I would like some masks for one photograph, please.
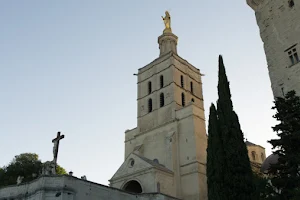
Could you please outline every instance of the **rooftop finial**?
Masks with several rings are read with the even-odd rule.
[[[162,35],[160,36],[159,36],[158,40],[160,52],[160,56],[161,56],[167,53],[172,52],[175,54],[177,54],[177,43],[178,37],[172,33],[171,24],[171,19],[170,15],[168,11],[165,12],[165,17],[162,16],[165,26],[165,28]]]
[[[165,28],[163,32],[164,33],[172,33],[171,26],[171,17],[168,11],[165,12],[165,17],[162,16],[163,22],[164,20]]]

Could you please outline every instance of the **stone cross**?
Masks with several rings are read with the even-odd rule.
[[[52,143],[54,143],[53,152],[53,157],[54,157],[53,161],[56,167],[57,163],[57,160],[59,145],[60,140],[64,138],[64,135],[60,135],[62,134],[59,132],[57,133],[57,137],[52,140]]]

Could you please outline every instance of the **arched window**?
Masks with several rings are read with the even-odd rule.
[[[194,102],[194,98],[192,98],[191,101]]]
[[[185,106],[185,97],[184,93],[181,94],[182,106]]]
[[[190,82],[190,88],[192,95],[193,93],[193,82]]]
[[[184,79],[182,74],[180,78],[181,80],[181,87],[184,87]]]
[[[294,7],[295,3],[294,4],[294,0],[289,0],[289,6],[290,8]]]
[[[163,88],[164,84],[164,78],[162,74],[160,77],[160,88]]]
[[[265,154],[261,153],[261,157],[262,163],[264,160],[264,155]]]
[[[164,93],[161,93],[160,96],[160,107],[163,107],[164,105]]]
[[[151,94],[152,90],[152,84],[150,80],[148,83],[148,94]]]
[[[252,160],[255,161],[256,159],[256,155],[254,151],[251,152]]]
[[[148,101],[148,111],[149,113],[152,112],[152,101],[151,97]]]
[[[160,193],[160,184],[161,183],[157,182],[157,192]]]

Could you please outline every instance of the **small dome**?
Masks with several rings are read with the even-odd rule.
[[[276,164],[278,161],[279,156],[276,154],[272,154],[266,158],[261,167],[261,170],[260,171],[264,173],[268,173],[268,170],[271,164]]]

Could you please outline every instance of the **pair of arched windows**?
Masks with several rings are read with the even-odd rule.
[[[151,94],[152,92],[152,83],[150,80],[148,83],[148,94]],[[164,78],[162,74],[160,77],[160,88],[163,88],[164,86]]]
[[[151,98],[149,99],[148,100],[148,111],[149,113],[152,112],[153,108],[153,102]],[[160,107],[163,107],[165,104],[164,93],[161,93],[160,96]]]
[[[185,95],[183,92],[181,95],[181,102],[182,106],[185,106]],[[194,97],[193,99],[192,97],[191,102],[195,102]]]
[[[153,103],[151,98],[149,99],[148,100],[148,112],[152,112],[153,108]],[[164,100],[164,93],[161,93],[160,96],[160,107],[163,107],[165,103]],[[160,88],[163,88],[164,86],[164,78],[162,74],[160,77]],[[148,94],[151,94],[152,92],[152,84],[150,80],[148,83]]]
[[[257,152],[253,151],[252,150],[251,155],[253,161],[257,160],[256,153]],[[264,155],[265,154],[261,153],[261,160],[263,163],[264,159]]]
[[[180,78],[181,86],[183,89],[184,87],[184,78],[182,74]],[[190,90],[193,95],[194,91],[193,83],[191,80],[190,85]]]

